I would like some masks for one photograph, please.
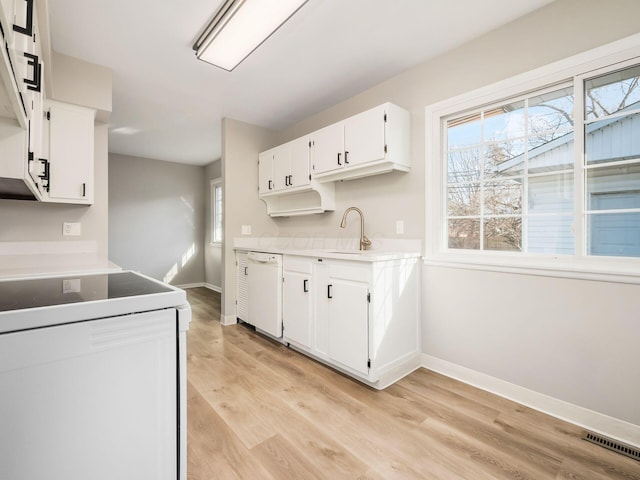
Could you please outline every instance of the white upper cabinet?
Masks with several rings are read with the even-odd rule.
[[[30,104],[34,95],[41,91],[42,73],[42,67],[40,49],[36,42],[40,38],[36,35],[37,24],[33,0],[15,0],[15,17],[13,25],[13,44],[10,48],[14,51],[14,66],[19,89],[23,96],[27,112],[27,117],[30,118]]]
[[[271,216],[284,216],[308,214],[334,210],[335,204],[333,181],[352,179],[394,171],[410,171],[410,114],[405,110],[388,102],[381,105],[259,154],[259,196],[267,205],[267,213]]]
[[[311,152],[313,168],[313,174],[316,179],[319,174],[344,167],[344,122],[340,122],[328,126],[311,134]]]
[[[288,177],[285,182],[285,186],[295,188],[309,185],[311,180],[310,171],[310,145],[308,137],[304,136],[288,143],[289,147],[289,158]],[[285,169],[282,173],[287,174]]]
[[[334,209],[334,190],[333,185],[321,185],[311,181],[310,160],[310,142],[308,137],[304,136],[266,151],[259,154],[258,176],[259,180],[259,196],[267,206],[267,213],[271,216],[286,216],[319,213]]]
[[[274,154],[273,149],[260,153],[258,157],[258,173],[259,189],[258,187],[259,196],[273,192],[275,189],[273,180],[274,176]]]
[[[39,45],[35,42],[40,39],[37,35],[37,23],[34,4],[34,0],[0,0],[0,23],[3,43],[0,55],[0,115],[4,117],[15,118],[24,129],[28,128],[27,124],[32,112],[31,103],[34,96],[41,92],[43,77],[43,71]]]
[[[389,172],[393,170],[410,171],[409,139],[410,117],[407,111],[390,103],[386,103],[324,128],[311,134],[313,178],[322,182],[357,178]]]
[[[48,182],[49,188],[48,195],[42,200],[51,202],[66,203],[92,204],[94,195],[93,189],[94,151],[94,124],[95,110],[87,108],[55,101],[46,101],[48,123],[45,127],[45,134],[44,145],[50,165]]]
[[[289,186],[290,165],[291,159],[290,144],[285,144],[272,149],[273,160],[273,190],[278,191],[288,188]]]
[[[95,110],[65,103],[45,100],[44,88],[46,79],[44,74],[42,33],[47,34],[46,13],[39,18],[43,23],[39,26],[35,0],[0,0],[0,33],[2,37],[2,47],[0,51],[0,157],[4,160],[0,165],[0,175],[6,180],[2,198],[25,199],[59,203],[73,203],[89,205],[93,203],[94,137]]]
[[[386,111],[385,106],[383,105],[354,116],[349,118],[344,121],[344,131],[345,167],[352,167],[380,159],[384,159],[385,155],[386,139],[386,123],[385,119]]]
[[[284,190],[309,185],[310,181],[309,142],[308,137],[303,137],[268,150],[259,154],[259,195],[278,192]]]

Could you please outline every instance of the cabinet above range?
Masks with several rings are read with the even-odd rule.
[[[46,100],[41,104],[38,114],[30,120],[28,129],[22,129],[15,120],[0,117],[0,150],[3,160],[0,164],[0,198],[8,199],[31,200],[55,203],[69,203],[89,205],[93,204],[94,134],[94,124],[95,110],[88,108],[50,100]]]
[[[267,213],[271,216],[285,216],[318,213],[334,210],[335,204],[333,182],[359,178],[396,171],[408,172],[411,166],[410,147],[410,113],[392,103],[385,103],[284,144],[275,147],[259,154],[259,182],[258,195],[267,205]]]
[[[45,86],[50,94],[52,77],[50,67],[51,52],[50,47],[47,3],[34,0],[0,0],[0,32],[2,43],[0,50],[0,159],[0,198],[60,203],[72,203],[89,205],[93,203],[94,123],[97,109],[77,105],[75,97],[70,99],[71,103],[54,101],[46,97]]]

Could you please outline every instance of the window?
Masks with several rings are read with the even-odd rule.
[[[222,203],[222,188],[221,179],[211,180],[211,244],[221,244],[223,239],[222,232],[222,220],[223,216]]]
[[[607,262],[608,272],[627,269],[637,276],[640,252],[640,38],[633,37],[614,55],[610,48],[590,52],[427,108],[427,179],[431,194],[427,194],[427,260],[484,265],[513,265],[525,268],[552,268],[568,270],[596,271]]]
[[[560,253],[573,253],[573,235],[571,231],[573,220],[573,177],[574,160],[572,150],[566,146],[573,144],[573,90],[571,86],[537,92],[521,98],[483,108],[472,113],[446,119],[447,165],[447,194],[446,211],[449,249],[460,249]]]
[[[640,64],[592,78],[586,79],[584,83],[584,135],[587,242],[587,252],[592,255],[640,257]]]

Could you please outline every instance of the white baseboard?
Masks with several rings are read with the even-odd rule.
[[[597,433],[640,448],[640,426],[599,413],[528,389],[497,378],[426,354],[422,354],[422,367],[431,370],[516,402]]]
[[[222,293],[222,291],[221,287],[216,286],[212,284],[208,283],[205,282],[203,285],[204,287],[209,289],[218,293]]]
[[[233,325],[237,323],[237,319],[236,315],[222,315],[221,313],[220,319],[220,323],[224,326]]]
[[[381,374],[379,380],[370,386],[380,390],[384,389],[408,375],[422,366],[421,363],[421,354],[416,352],[416,353],[406,357],[404,361],[398,364]]]
[[[201,287],[205,286],[206,285],[202,282],[198,283],[192,283],[188,284],[174,285],[178,288],[185,289]]]
[[[176,287],[183,289],[195,288],[202,287],[212,290],[219,293],[223,293],[222,292],[221,288],[212,284],[204,282],[200,282],[198,283],[192,283],[188,284],[176,285]]]

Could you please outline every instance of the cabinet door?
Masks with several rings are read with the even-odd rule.
[[[12,41],[8,46],[13,55],[13,65],[18,86],[23,98],[27,117],[30,118],[33,93],[37,90],[35,86],[40,83],[40,60],[35,49],[35,28],[34,1],[15,1],[14,17],[9,20],[8,30],[12,32]]]
[[[329,305],[328,309],[329,335],[329,356],[332,360],[363,374],[368,374],[368,306],[367,296],[369,292],[368,284],[330,277],[330,283],[328,287]]]
[[[312,286],[310,273],[290,270],[284,270],[283,298],[283,313],[284,335],[285,340],[289,340],[307,348],[311,348],[311,334],[312,330],[311,325],[312,318],[311,311],[312,307],[311,294],[311,290]]]
[[[369,267],[359,265],[355,266],[339,262],[333,262],[329,265],[328,276],[328,283],[326,288],[328,333],[328,356],[333,361],[365,375],[369,372],[368,362],[369,358],[369,305],[368,301],[369,287],[368,277]]]
[[[13,36],[14,34],[12,26],[15,15],[15,0],[0,0],[0,20],[2,24],[3,28],[0,32],[3,36],[3,41],[8,45],[13,45]]]
[[[290,149],[290,171],[289,186],[294,187],[308,185],[310,182],[310,152],[309,137],[302,137],[289,143]]]
[[[351,165],[356,165],[385,158],[385,115],[384,106],[380,106],[351,117],[345,121],[345,131],[344,135],[345,149],[345,162],[347,167]]]
[[[259,154],[258,177],[259,175],[259,195],[272,192],[274,187],[273,186],[273,150],[269,150]]]
[[[342,168],[344,167],[344,125],[342,121],[331,125],[315,132],[311,135],[312,146],[311,153],[312,157],[313,173],[317,174]]]
[[[248,311],[249,292],[248,289],[248,267],[247,254],[243,252],[236,253],[236,262],[237,266],[236,275],[236,317],[246,322],[249,322]]]
[[[273,149],[273,182],[275,191],[279,191],[289,187],[290,165],[290,151],[289,144],[283,144]]]
[[[50,167],[49,188],[49,201],[89,204],[93,202],[93,172],[94,150],[94,110],[86,108],[59,102],[49,102],[48,138]]]

